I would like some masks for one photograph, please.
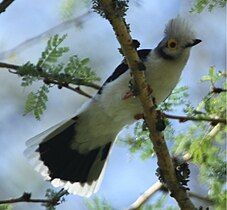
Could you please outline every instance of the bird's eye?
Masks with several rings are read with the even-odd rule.
[[[168,48],[172,48],[172,49],[176,48],[177,44],[178,43],[174,40],[172,39],[167,42],[167,46]]]

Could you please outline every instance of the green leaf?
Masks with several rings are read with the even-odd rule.
[[[201,81],[210,81],[211,79],[211,77],[207,75],[205,77],[204,75],[201,79]]]
[[[226,0],[196,0],[193,2],[195,2],[190,12],[193,12],[200,13],[206,8],[211,12],[214,8],[225,7],[226,3]]]
[[[12,206],[11,205],[1,204],[0,205],[0,210],[13,210]]]
[[[22,81],[21,85],[24,87],[32,85],[33,82],[38,80],[39,78],[40,80],[39,73],[36,66],[29,62],[27,62],[27,63],[23,65],[18,69],[17,74],[22,77]]]
[[[176,87],[172,92],[170,96],[163,102],[158,106],[158,108],[164,111],[174,111],[176,107],[186,103],[187,102],[188,92],[187,94],[188,87],[184,86],[180,87]]]
[[[86,199],[85,202],[87,206],[88,209],[91,210],[113,210],[113,208],[103,199],[101,199],[97,197],[96,197],[92,200],[90,200]]]
[[[36,66],[42,68],[47,68],[47,69],[54,63],[56,63],[59,58],[63,56],[63,54],[69,51],[69,48],[67,47],[59,47],[59,46],[65,39],[67,35],[66,34],[61,37],[60,37],[57,35],[55,35],[48,40],[47,45],[47,46],[44,52],[42,52],[42,56],[41,57],[38,61]]]
[[[36,93],[32,92],[30,92],[28,96],[25,104],[24,115],[29,114],[27,113],[33,112],[34,115],[36,119],[40,120],[41,115],[43,114],[44,110],[46,110],[46,103],[48,99],[47,94],[49,91],[48,87],[47,85],[43,85]]]
[[[75,56],[70,57],[68,62],[65,68],[64,69],[65,74],[66,74],[72,77],[73,78],[81,79],[87,82],[98,81],[101,79],[97,77],[95,72],[91,70],[92,69],[88,66],[89,62],[89,59],[87,58],[81,60],[77,57],[79,56],[73,55]]]

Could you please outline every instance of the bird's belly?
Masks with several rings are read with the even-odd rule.
[[[104,113],[109,116],[112,120],[112,123],[117,123],[121,128],[129,124],[131,124],[135,121],[134,116],[139,113],[142,113],[142,107],[138,98],[136,97],[131,97],[127,99],[123,99],[126,93],[130,91],[129,86],[128,88],[129,84],[130,77],[129,73],[125,73],[125,75],[122,75],[119,79],[118,77],[118,81],[114,81],[107,85],[104,90],[103,95],[100,96],[99,104],[102,108]]]
[[[96,148],[114,140],[117,135],[121,130],[124,126],[129,125],[135,122],[135,115],[143,113],[142,105],[137,97],[132,97],[127,99],[123,99],[126,93],[130,90],[128,86],[130,78],[129,72],[123,75],[116,80],[110,83],[105,86],[101,95],[97,95],[89,102],[87,107],[79,115],[79,120],[78,125],[76,128],[77,132],[76,137],[76,141],[72,142],[72,147],[77,149],[80,153],[85,153],[90,150]],[[165,75],[165,79],[161,77],[162,75],[152,73],[152,77],[149,76],[147,80],[153,90],[152,96],[156,97],[156,102],[159,103],[163,101],[170,94],[172,90],[176,85],[180,75],[176,77],[172,78],[171,75]]]

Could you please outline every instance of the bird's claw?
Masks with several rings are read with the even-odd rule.
[[[153,91],[150,85],[148,83],[147,88],[147,92],[149,96],[151,95]]]
[[[143,113],[139,113],[135,115],[134,114],[134,119],[137,120],[144,119],[144,114]]]
[[[132,91],[130,91],[126,92],[126,93],[122,98],[122,100],[125,100],[133,97],[134,95]]]

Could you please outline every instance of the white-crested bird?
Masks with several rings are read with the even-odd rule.
[[[97,191],[103,178],[109,153],[115,139],[124,126],[134,123],[143,110],[138,97],[133,97],[129,89],[129,81],[131,80],[130,71],[126,62],[122,62],[115,70],[112,75],[108,78],[96,95],[87,103],[82,108],[73,118],[64,121],[50,128],[46,131],[28,140],[26,153],[29,159],[34,159],[36,166],[35,170],[39,171],[46,180],[50,180],[53,185],[57,187],[61,186],[70,193],[88,197]],[[138,50],[138,55],[146,68],[145,73],[146,79],[152,90],[152,96],[154,96],[157,104],[163,101],[167,98],[178,83],[181,73],[189,57],[190,48],[202,41],[196,38],[189,24],[179,17],[170,20],[166,26],[164,33],[164,37],[154,50],[148,49]]]

